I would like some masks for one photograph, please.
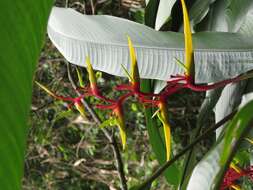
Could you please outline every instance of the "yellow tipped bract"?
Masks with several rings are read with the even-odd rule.
[[[89,79],[91,86],[92,87],[96,86],[96,79],[94,71],[90,61],[90,59],[91,58],[87,57],[86,58],[87,71],[89,75]]]
[[[194,74],[193,51],[192,39],[192,35],[191,31],[190,22],[189,18],[188,13],[185,2],[184,0],[181,0],[182,7],[183,13],[184,31],[185,49],[185,65],[187,69],[186,68],[185,74],[188,76],[190,76]]]
[[[130,74],[132,81],[130,82],[135,83],[139,83],[140,79],[138,67],[136,56],[135,50],[133,46],[133,44],[129,36],[127,36],[128,40],[128,45],[130,54],[131,64],[131,70]]]
[[[239,172],[240,174],[241,170],[235,163],[231,162],[230,167],[234,169],[238,174]]]
[[[75,102],[74,104],[76,109],[78,110],[82,117],[86,118],[85,110],[84,107],[81,102]]]
[[[249,139],[250,138],[245,138],[245,140],[246,140],[253,145],[253,140]]]
[[[36,84],[48,94],[55,98],[58,98],[58,96],[48,89],[48,88],[36,81],[35,82]]]
[[[241,188],[237,185],[231,185],[231,188],[235,190],[241,190]]]
[[[118,126],[120,134],[121,142],[122,142],[122,146],[123,150],[125,150],[126,144],[126,133],[125,124],[123,120],[121,119],[123,118],[118,118],[117,126]]]
[[[84,87],[84,82],[83,81],[81,72],[77,66],[76,69],[77,74],[80,87]]]
[[[162,122],[163,126],[165,140],[166,150],[166,160],[168,161],[170,159],[171,149],[171,129],[168,118],[168,114],[166,106],[166,104],[162,102],[159,104],[160,112],[158,113],[158,117],[161,122]]]
[[[122,146],[123,150],[125,150],[126,144],[126,130],[124,118],[122,109],[121,107],[117,107],[114,111],[115,116],[117,117],[116,119],[117,123],[116,123],[119,129],[121,141],[122,142]]]

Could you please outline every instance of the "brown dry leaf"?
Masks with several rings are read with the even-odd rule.
[[[73,165],[75,167],[79,166],[81,163],[87,161],[83,158],[81,159],[80,159],[76,161],[75,162]]]
[[[95,125],[95,123],[90,121],[86,118],[83,118],[80,114],[79,116],[75,118],[72,122],[74,124],[82,124],[91,125]]]

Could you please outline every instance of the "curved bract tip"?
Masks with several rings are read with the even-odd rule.
[[[159,120],[162,122],[163,126],[164,134],[166,149],[166,160],[168,161],[170,159],[171,153],[171,129],[168,119],[168,115],[166,103],[162,102],[159,105],[159,109],[161,111],[157,113]]]
[[[45,86],[40,83],[36,81],[35,82],[36,84],[48,94],[53,97],[56,98],[57,98],[59,97]]]
[[[133,44],[130,37],[128,36],[127,35],[128,40],[128,44],[130,56],[131,62],[131,69],[130,73],[131,79],[132,81],[130,82],[135,83],[139,83],[140,79],[140,77],[138,67],[136,56],[135,50],[133,46]]]
[[[89,57],[87,55],[86,60],[87,70],[89,77],[90,84],[92,89],[96,87],[96,78],[92,65]]]
[[[124,117],[122,107],[120,106],[118,107],[116,107],[113,111],[116,117],[116,125],[118,126],[120,134],[121,141],[122,143],[122,147],[124,151],[126,147],[126,130]]]
[[[83,104],[79,101],[78,101],[74,103],[75,107],[78,111],[82,117],[86,118],[85,108],[84,108]]]
[[[194,76],[193,53],[192,36],[190,22],[188,13],[185,2],[184,0],[181,0],[182,7],[183,13],[184,31],[185,50],[185,67],[187,68],[186,71],[185,70],[187,76]]]

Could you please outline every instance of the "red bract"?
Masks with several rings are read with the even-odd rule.
[[[251,167],[246,168],[248,169],[237,171],[231,167],[230,167],[226,173],[224,178],[223,181],[222,186],[221,184],[220,190],[224,190],[232,186],[233,186],[236,181],[237,180],[243,176],[248,176],[253,182],[253,166],[249,166]]]
[[[113,102],[108,102],[111,104],[105,105],[96,105],[97,108],[101,109],[112,110],[112,112],[116,118],[116,122],[115,125],[117,125],[119,129],[121,139],[122,143],[123,149],[124,150],[126,146],[126,135],[125,122],[123,110],[123,104],[126,99],[132,95],[132,93],[128,93],[124,95],[123,95],[116,100],[113,100]]]
[[[114,103],[114,101],[102,95],[102,92],[101,94],[97,85],[96,78],[95,74],[90,61],[89,57],[86,57],[87,70],[89,78],[89,83],[90,81],[89,87],[78,87],[77,90],[82,90],[85,96],[95,96],[97,98],[106,102]]]

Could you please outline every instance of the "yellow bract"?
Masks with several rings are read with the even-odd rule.
[[[77,102],[73,104],[75,105],[75,106],[77,110],[78,110],[82,117],[86,118],[85,110],[83,105],[81,103]]]
[[[36,84],[48,94],[55,98],[58,98],[56,94],[55,94],[46,87],[38,82],[36,80],[35,82]]]
[[[86,58],[87,71],[89,75],[89,79],[91,86],[97,85],[96,84],[96,79],[94,71],[91,64],[90,59],[91,58],[87,57]]]
[[[231,162],[230,167],[234,169],[238,174],[239,172],[240,174],[241,170],[235,163]]]
[[[192,35],[191,30],[189,18],[187,9],[184,0],[181,0],[182,7],[183,11],[184,31],[185,47],[185,65],[187,69],[186,70],[186,75],[189,76],[194,74],[193,55]]]
[[[113,111],[116,117],[116,125],[118,126],[120,134],[120,136],[122,143],[123,150],[125,150],[126,144],[126,130],[124,118],[123,113],[122,107],[120,106],[116,108],[115,107],[114,111]]]
[[[121,117],[117,118],[117,125],[119,129],[121,141],[122,143],[123,150],[125,150],[126,146],[126,134],[125,123],[122,117],[120,118]]]
[[[231,189],[232,188],[235,190],[241,190],[241,188],[237,185],[231,185]]]
[[[131,78],[129,79],[133,80],[130,82],[134,83],[138,83],[140,80],[139,72],[137,62],[136,56],[132,41],[131,40],[129,36],[128,37],[128,45],[130,54],[131,64],[131,70],[130,74]]]
[[[171,129],[168,119],[168,114],[166,106],[164,103],[160,103],[159,108],[160,108],[160,112],[157,114],[160,121],[162,122],[163,126],[165,140],[166,150],[166,156],[167,162],[170,158],[171,150],[171,131],[170,127]]]
[[[84,82],[83,81],[81,72],[77,66],[76,69],[77,74],[80,87],[84,87]]]
[[[245,140],[246,140],[253,145],[253,140],[249,139],[250,138],[245,138]]]

